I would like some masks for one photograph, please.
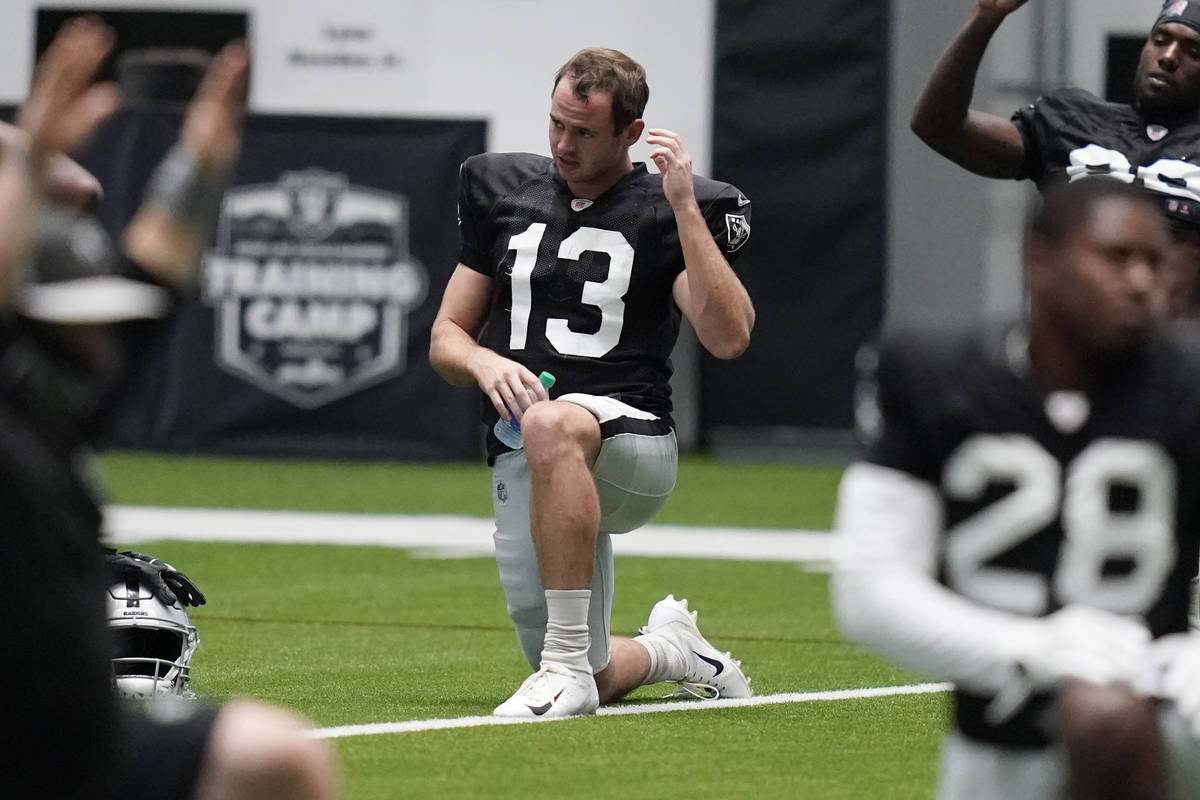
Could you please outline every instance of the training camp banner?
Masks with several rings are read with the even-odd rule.
[[[429,333],[443,290],[457,260],[456,183],[460,162],[485,148],[486,123],[477,121],[249,115],[235,178],[223,199],[215,236],[199,274],[199,292],[148,336],[137,330],[142,356],[114,417],[110,443],[118,447],[225,454],[343,458],[467,459],[480,456],[477,392],[449,386],[428,366]],[[123,113],[104,127],[82,159],[106,186],[101,215],[109,229],[118,232],[136,211],[150,171],[176,138],[179,112],[134,109]]]

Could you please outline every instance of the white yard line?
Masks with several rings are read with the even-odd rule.
[[[431,551],[442,556],[489,556],[494,554],[492,519],[449,515],[395,515],[129,506],[110,505],[105,509],[105,539],[114,544],[129,544],[157,540],[395,547]],[[823,566],[830,560],[830,535],[824,532],[797,530],[650,525],[630,534],[612,537],[616,555],[792,562]],[[597,711],[600,716],[676,712],[945,692],[951,685],[939,683],[801,693],[786,693],[738,699],[680,701],[605,707]],[[478,716],[344,726],[311,731],[316,739],[554,721],[542,719],[526,720]]]
[[[863,699],[893,696],[931,694],[950,691],[952,685],[948,683],[925,683],[912,685],[810,692],[772,694],[743,699],[687,700],[648,704],[633,704],[603,707],[597,711],[597,716],[616,716],[723,709],[782,704]],[[541,718],[525,719],[503,718],[491,716],[472,716],[457,718],[416,720],[332,727],[312,730],[308,733],[312,738],[326,739],[464,728],[563,721]]]
[[[112,505],[105,509],[105,536],[110,542],[126,544],[156,540],[375,546],[432,550],[445,555],[493,555],[492,519],[449,515],[395,515],[126,506]],[[612,537],[616,555],[820,563],[829,561],[830,539],[827,533],[798,530],[783,531],[762,529],[649,525],[633,533]]]

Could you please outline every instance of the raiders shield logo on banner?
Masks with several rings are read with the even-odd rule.
[[[222,368],[299,407],[312,409],[404,371],[407,362],[406,315],[426,298],[428,272],[408,252],[409,219],[406,199],[400,195],[350,184],[345,176],[318,169],[282,173],[277,183],[235,187],[226,193],[222,206],[215,250],[206,255],[202,286],[204,301],[215,309],[217,331],[215,361]]]

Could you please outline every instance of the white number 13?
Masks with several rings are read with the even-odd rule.
[[[572,332],[566,319],[549,317],[546,324],[546,337],[559,353],[587,357],[601,357],[613,349],[619,342],[623,326],[625,306],[623,299],[629,287],[635,252],[623,235],[615,231],[589,227],[582,227],[562,241],[556,258],[577,261],[585,251],[609,256],[608,276],[602,282],[588,281],[583,284],[581,303],[599,308],[601,315],[600,327],[593,333]],[[537,262],[538,250],[546,229],[546,223],[533,223],[526,230],[510,238],[508,250],[515,251],[511,277],[512,308],[509,347],[514,350],[525,350],[532,307],[532,276]]]

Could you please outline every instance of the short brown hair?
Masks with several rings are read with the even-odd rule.
[[[641,117],[648,102],[649,92],[644,68],[630,57],[614,49],[600,48],[588,48],[578,52],[559,69],[555,76],[553,89],[557,87],[561,79],[568,76],[574,83],[574,94],[585,101],[592,90],[609,91],[612,96],[612,113],[615,131],[619,132]]]

